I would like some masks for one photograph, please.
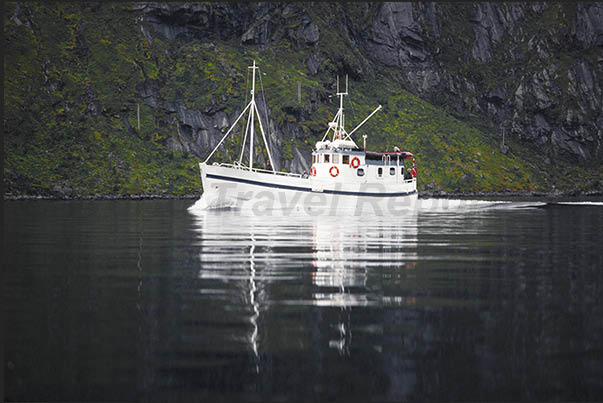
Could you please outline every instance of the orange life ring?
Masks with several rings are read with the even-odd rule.
[[[352,168],[358,168],[360,164],[360,161],[358,157],[354,157],[351,161],[352,162],[350,164]]]
[[[316,176],[316,169],[313,165],[310,170],[310,175],[312,176]]]
[[[336,177],[339,173],[339,169],[335,166],[332,166],[329,171],[332,177]]]

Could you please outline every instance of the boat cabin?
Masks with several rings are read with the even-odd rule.
[[[343,95],[347,95],[347,77],[346,79],[346,92],[339,92],[339,81],[337,85],[337,94],[340,99],[339,109],[332,121],[328,124],[328,128],[321,141],[318,141],[312,155],[312,163],[310,174],[314,179],[336,180],[343,182],[360,183],[375,182],[396,183],[413,181],[416,174],[413,162],[405,162],[413,157],[411,152],[401,151],[396,147],[394,152],[376,152],[366,151],[366,135],[364,135],[364,150],[360,149],[351,137],[366,121],[382,108],[381,104],[353,130],[349,134],[344,127]]]
[[[407,170],[413,167],[412,162],[407,160],[412,160],[413,156],[409,151],[388,152],[376,152],[355,150],[351,149],[329,148],[324,148],[318,147],[312,154],[312,166],[310,175],[319,178],[333,178],[350,179],[351,177],[362,178],[387,178],[396,182],[413,179],[412,173]]]

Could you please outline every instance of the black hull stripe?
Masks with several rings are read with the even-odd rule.
[[[266,187],[300,191],[318,193],[333,194],[338,195],[361,196],[388,197],[407,196],[416,193],[416,191],[407,192],[385,193],[373,193],[363,192],[343,191],[326,189],[321,192],[313,192],[311,188],[287,185],[270,183],[241,178],[230,177],[206,173],[206,177],[213,179],[243,183]]]

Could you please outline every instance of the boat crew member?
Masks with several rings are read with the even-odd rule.
[[[412,177],[412,175],[411,168],[408,168],[406,173],[405,174],[404,180],[405,179],[411,179]]]

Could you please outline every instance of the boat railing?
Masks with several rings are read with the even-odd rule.
[[[268,170],[269,169],[252,168],[251,171],[255,172],[271,174],[290,177],[300,177],[304,176],[301,174],[285,172],[276,171]],[[248,171],[250,170],[248,166],[241,165],[237,164],[225,163],[214,163],[214,165],[231,168],[244,170]]]

